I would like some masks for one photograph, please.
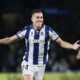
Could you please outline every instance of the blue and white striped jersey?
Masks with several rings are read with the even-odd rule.
[[[34,30],[33,25],[33,24],[29,26],[27,26],[22,30],[16,34],[18,38],[19,37],[21,39],[25,38],[26,46],[25,57],[24,55],[23,59],[32,64],[39,65],[41,65],[46,64],[48,52],[49,46],[49,44],[52,38],[53,42],[54,40],[58,39],[59,36],[54,32],[56,31],[52,31],[54,30],[50,28],[50,27],[43,24],[40,30],[38,31]]]

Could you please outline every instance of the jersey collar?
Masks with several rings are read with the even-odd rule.
[[[31,26],[30,24],[31,28],[35,29],[34,28],[32,23]],[[44,27],[44,24],[42,24],[41,29]]]

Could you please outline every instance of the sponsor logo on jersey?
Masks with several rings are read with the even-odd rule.
[[[28,41],[35,43],[44,42],[44,40],[36,40],[38,39],[31,40],[29,37]]]

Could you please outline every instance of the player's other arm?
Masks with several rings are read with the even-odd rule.
[[[15,35],[14,36],[1,39],[0,40],[0,44],[10,44],[20,39]]]
[[[74,50],[78,50],[79,47],[80,49],[80,45],[78,44],[79,40],[73,44],[70,43],[62,40],[63,39],[59,38],[55,41],[62,47],[65,48],[73,49]]]

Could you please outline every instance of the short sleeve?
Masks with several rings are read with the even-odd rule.
[[[26,26],[25,28],[18,32],[16,35],[19,39],[23,39],[25,36],[27,31]]]
[[[58,39],[59,37],[59,36],[51,27],[49,30],[49,38],[50,36],[53,41]]]

